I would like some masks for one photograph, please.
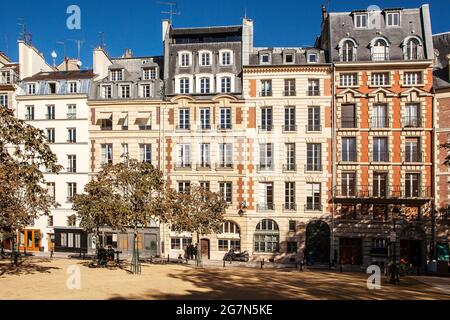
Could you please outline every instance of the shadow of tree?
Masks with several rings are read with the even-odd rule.
[[[321,272],[313,271],[309,272],[261,270],[243,270],[235,268],[233,270],[211,269],[189,269],[181,273],[169,273],[169,277],[193,284],[197,289],[190,289],[185,294],[171,293],[165,293],[154,290],[150,290],[144,294],[123,296],[118,295],[112,296],[110,300],[131,299],[169,299],[214,300],[218,299],[251,300],[255,299],[262,300],[298,299],[351,300],[374,300],[391,299],[395,300],[414,299],[450,299],[450,297],[411,278],[403,278],[401,284],[395,286],[388,284],[383,277],[382,289],[376,291],[367,289],[366,282],[367,278],[365,274]]]
[[[38,273],[49,273],[53,270],[57,270],[62,269],[58,267],[46,266],[41,265],[52,261],[49,259],[25,259],[20,261],[18,265],[11,264],[9,260],[0,261],[0,277],[6,275],[26,275]]]

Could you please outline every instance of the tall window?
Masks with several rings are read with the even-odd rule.
[[[221,92],[224,93],[229,93],[233,90],[232,89],[231,77],[222,77],[221,80]]]
[[[120,85],[121,97],[122,98],[130,98],[130,85],[122,85],[121,87]]]
[[[189,193],[190,191],[190,182],[186,181],[180,181],[182,182],[178,182],[178,192],[183,193]]]
[[[67,200],[68,202],[72,202],[73,196],[75,196],[77,193],[77,183],[72,182],[68,182],[70,183],[67,183],[68,192],[67,193]]]
[[[274,197],[273,182],[265,182],[259,184],[258,196],[259,200],[258,205],[258,210],[274,210]]]
[[[341,196],[351,197],[356,195],[356,173],[354,172],[343,172],[341,176]]]
[[[342,50],[341,57],[341,61],[346,62],[351,62],[356,60],[356,50],[355,45],[353,42],[353,41],[348,40],[344,42],[342,47],[341,50]]]
[[[371,85],[374,86],[385,86],[390,84],[390,74],[388,73],[382,72],[384,73],[372,73],[371,78]]]
[[[420,174],[418,173],[407,173],[405,176],[405,196],[408,197],[419,197],[420,195],[419,183],[420,181]]]
[[[286,161],[285,168],[283,168],[287,171],[295,171],[296,169],[296,160],[295,143],[287,143],[285,144],[286,150]]]
[[[306,191],[307,195],[306,204],[306,210],[312,210],[317,211],[322,210],[321,201],[321,187],[320,183],[307,183]]]
[[[207,78],[205,77],[200,79],[200,93],[205,94],[210,93],[210,78]]]
[[[320,106],[309,106],[308,109],[308,120],[307,131],[312,132],[321,131],[321,125],[320,116],[321,118],[320,111]]]
[[[410,127],[415,128],[419,127],[420,123],[420,119],[419,115],[420,105],[418,104],[412,103],[414,104],[406,104],[405,106],[403,124],[404,127]]]
[[[113,145],[111,144],[102,144],[101,147],[101,163],[104,164],[111,164],[113,161]]]
[[[76,155],[68,155],[68,163],[67,172],[71,173],[75,173],[77,171],[76,168]]]
[[[372,128],[387,128],[389,125],[389,123],[387,115],[387,105],[383,104],[378,104],[373,106],[372,111]]]
[[[420,139],[418,138],[407,138],[405,142],[405,162],[419,162],[421,161],[420,152]]]
[[[295,79],[285,79],[284,82],[284,96],[295,96],[296,94],[296,86]]]
[[[295,182],[285,182],[285,198],[284,209],[287,210],[294,210],[296,209],[295,200]]]
[[[354,137],[345,137],[347,138],[342,138],[341,142],[342,142],[341,150],[342,150],[341,158],[342,162],[356,162],[356,138]]]
[[[141,91],[142,97],[147,98],[153,97],[152,96],[152,85],[150,84],[143,84],[141,87]]]
[[[47,105],[47,110],[46,119],[49,120],[54,120],[55,118],[55,106],[53,105]]]
[[[261,96],[272,96],[272,80],[262,80],[261,83]]]
[[[420,72],[405,72],[404,75],[404,84],[407,85],[418,85],[422,84],[422,73]]]
[[[223,200],[227,203],[232,203],[232,183],[230,182],[220,182],[219,185],[219,191],[222,196],[223,196]]]
[[[140,157],[140,161],[148,163],[151,163],[151,151],[152,149],[151,144],[141,144],[139,145]]]
[[[220,231],[218,235],[218,250],[226,252],[233,248],[235,251],[240,251],[240,231],[238,225],[230,221],[228,221],[221,224]]]
[[[100,88],[102,88],[102,98],[107,99],[113,98],[112,97],[112,86],[110,85],[104,85]]]
[[[229,51],[225,51],[221,53],[221,65],[231,65],[232,63],[232,53]]]
[[[7,108],[8,106],[8,94],[0,94],[0,106]]]
[[[385,40],[381,39],[377,39],[373,45],[372,50],[372,61],[382,61],[389,60],[389,55],[388,46]]]
[[[76,82],[70,82],[68,83],[69,89],[69,93],[78,93],[78,83]]]
[[[203,129],[209,129],[211,128],[210,119],[210,109],[208,108],[203,108],[201,109],[200,110],[200,128]]]
[[[76,143],[77,141],[76,128],[68,128],[67,131],[68,136],[67,141],[69,143]]]
[[[273,159],[273,144],[271,143],[264,143],[266,144],[261,144],[259,145],[260,153],[260,157],[259,161],[260,165],[260,170],[273,170],[273,164],[274,166]]]
[[[129,153],[128,144],[126,143],[122,143],[121,146],[121,154],[122,162],[126,164],[128,161],[129,157]]]
[[[179,109],[179,124],[178,128],[180,129],[189,130],[190,128],[190,110],[186,108],[181,108],[183,109]]]
[[[55,183],[53,182],[47,182],[46,185],[47,193],[50,200],[55,201]]]
[[[231,108],[220,108],[220,118],[219,129],[230,129],[232,128],[231,117]]]
[[[205,168],[209,168],[211,167],[210,156],[210,144],[208,143],[203,143],[201,144],[200,145],[200,167]]]
[[[342,105],[341,108],[341,128],[355,128],[357,127],[356,122],[356,109],[355,105],[351,104],[347,105]]]
[[[30,105],[25,107],[27,108],[26,109],[25,120],[34,120],[34,106]]]
[[[387,173],[385,172],[374,172],[373,175],[373,196],[376,197],[386,197],[387,193]]]
[[[219,157],[218,161],[219,163],[218,167],[221,168],[232,168],[233,164],[232,153],[232,144],[230,143],[220,143],[219,146]]]
[[[286,106],[284,110],[284,131],[296,131],[296,113],[295,106]]]
[[[76,105],[74,104],[68,104],[67,107],[67,118],[70,119],[76,119],[77,113],[76,109]]]
[[[273,220],[265,219],[258,223],[254,235],[254,252],[270,253],[279,252],[279,237],[280,239],[278,224]]]
[[[387,162],[388,160],[388,147],[387,149],[388,139],[385,137],[375,137],[373,140],[373,149],[372,156],[373,156],[372,160],[375,162]]]
[[[321,171],[322,169],[322,165],[321,167],[322,162],[321,155],[321,144],[319,143],[308,143],[307,146],[307,166],[306,170],[309,171]]]
[[[320,94],[320,81],[317,79],[309,79],[308,82],[308,88],[307,95],[310,96],[319,96]]]
[[[188,53],[182,53],[180,56],[180,65],[184,67],[189,66],[191,65],[190,58],[190,54]]]
[[[406,43],[405,52],[405,60],[418,60],[419,58],[419,48],[420,44],[418,40],[413,38]]]
[[[27,92],[29,95],[33,95],[36,94],[36,84],[34,83],[31,83],[27,84]]]
[[[190,92],[190,82],[189,78],[180,78],[180,93],[183,94],[189,94]]]
[[[191,166],[191,159],[190,144],[179,144],[178,147],[178,160],[177,167],[184,168],[192,167]]]
[[[261,130],[268,131],[272,131],[273,117],[272,111],[272,107],[265,107],[261,108]]]
[[[55,141],[55,129],[53,128],[48,128],[47,130],[46,128],[47,134],[47,142],[50,143],[54,143]]]

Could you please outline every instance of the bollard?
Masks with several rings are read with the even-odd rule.
[[[168,253],[167,262],[170,263],[170,255]]]
[[[260,268],[263,269],[264,261],[264,257],[261,261],[261,263]]]
[[[342,264],[340,264],[340,271],[342,274],[343,271]]]
[[[223,260],[223,268],[225,268],[225,260]]]
[[[303,271],[303,264],[301,261],[300,266],[300,271]]]

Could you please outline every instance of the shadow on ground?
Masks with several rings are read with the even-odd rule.
[[[374,291],[367,289],[366,282],[367,278],[366,274],[350,273],[282,271],[266,270],[247,270],[235,269],[231,270],[211,269],[197,269],[193,268],[181,273],[169,273],[168,277],[191,283],[200,290],[190,290],[184,294],[168,294],[154,290],[150,290],[141,295],[113,296],[111,300],[130,299],[187,299],[200,300],[229,299],[244,300],[259,299],[263,300],[298,299],[367,300],[380,299],[392,299],[396,300],[411,299],[450,299],[450,296],[444,294],[411,278],[402,278],[400,285],[393,286],[383,280],[382,289]]]
[[[19,262],[19,264],[17,265],[12,264],[8,258],[4,260],[0,260],[0,277],[10,275],[28,275],[38,273],[51,273],[51,270],[57,270],[62,268],[57,267],[47,266],[43,266],[42,263],[51,262],[51,259],[25,259]]]

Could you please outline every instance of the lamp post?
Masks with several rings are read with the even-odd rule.
[[[396,221],[398,218],[399,209],[395,207],[392,213],[393,226],[393,230],[391,233],[390,238],[392,249],[392,263],[390,273],[390,283],[394,284],[399,283],[399,276],[398,269],[396,261]]]

